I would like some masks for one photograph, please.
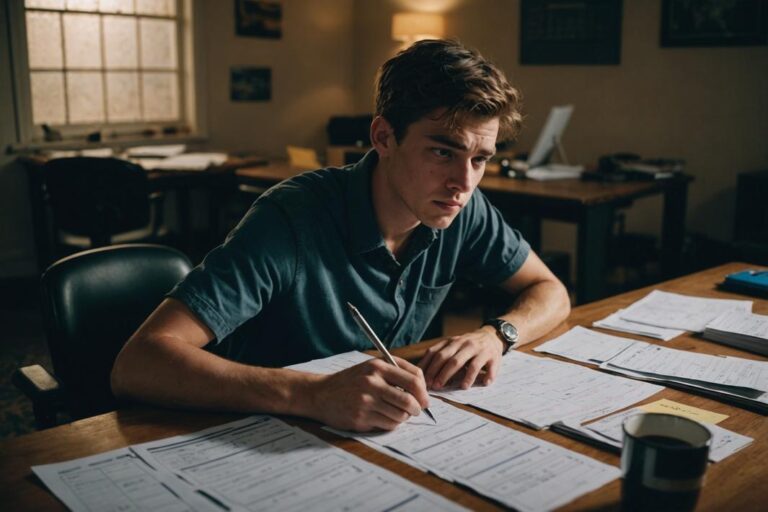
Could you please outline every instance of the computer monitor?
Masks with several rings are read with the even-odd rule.
[[[560,140],[571,116],[573,109],[573,105],[566,105],[562,106],[556,106],[552,108],[535,144],[527,159],[527,165],[529,169],[542,166],[548,163],[552,154],[556,149],[562,152],[562,147],[560,144]],[[564,154],[560,153],[561,159],[565,159]],[[567,164],[567,160],[561,163]]]

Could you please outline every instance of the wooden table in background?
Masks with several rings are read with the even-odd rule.
[[[571,179],[567,180],[539,181],[512,179],[488,172],[478,186],[494,204],[511,217],[525,216],[535,219],[533,233],[526,234],[535,250],[540,250],[542,218],[576,223],[578,232],[576,266],[577,270],[576,297],[579,305],[604,297],[606,293],[605,272],[607,261],[607,246],[616,210],[631,205],[635,199],[662,194],[664,202],[661,231],[661,274],[667,278],[679,275],[685,229],[685,221],[688,185],[693,179],[685,175],[664,180],[609,183]],[[278,160],[262,166],[241,168],[235,171],[236,180],[242,186],[263,190],[302,171]]]
[[[5,510],[60,510],[64,507],[31,472],[30,466],[64,461],[126,446],[195,431],[244,417],[233,414],[176,411],[145,406],[138,406],[0,442],[0,502]],[[644,401],[649,402],[664,398],[727,415],[720,426],[754,438],[752,444],[723,461],[710,465],[697,511],[762,510],[768,502],[768,420],[765,416],[708,398],[668,388]],[[319,424],[310,421],[285,418],[288,422],[302,427],[331,443],[409,479],[469,508],[479,510],[499,510],[498,505],[472,492],[420,471],[352,440],[340,438],[321,430]],[[726,274],[755,266],[733,263],[659,284],[654,288],[700,296],[743,299],[747,297],[715,290],[715,285]],[[585,326],[641,298],[653,288],[649,287],[620,295],[574,309],[567,321],[541,340],[524,347],[525,352],[577,325]],[[618,467],[618,456],[547,431],[535,431],[481,411],[457,405],[514,429],[554,443]],[[617,480],[566,505],[562,510],[613,510],[619,507],[621,481]],[[662,344],[668,347],[704,353],[730,355],[759,360],[766,358],[710,342],[693,335],[684,335]],[[400,356],[417,359],[431,342],[425,342],[397,351]],[[768,300],[754,299],[754,312],[768,315]],[[627,335],[633,339],[649,339]]]

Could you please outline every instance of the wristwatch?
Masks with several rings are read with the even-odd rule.
[[[516,347],[519,339],[519,335],[516,327],[507,321],[497,318],[489,319],[483,322],[483,325],[490,325],[495,328],[499,337],[505,345],[503,355],[505,355]]]

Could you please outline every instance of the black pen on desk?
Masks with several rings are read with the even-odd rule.
[[[356,307],[347,301],[347,306],[355,321],[371,342],[383,356],[388,363],[399,368],[399,367],[385,346],[380,340],[376,334]],[[424,408],[423,410],[433,421],[436,425],[437,422],[434,416],[428,408]]]

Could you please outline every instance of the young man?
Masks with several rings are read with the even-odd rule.
[[[563,286],[476,188],[499,135],[511,137],[519,125],[518,94],[498,69],[473,51],[451,41],[425,41],[412,46],[384,64],[377,79],[376,116],[371,127],[372,150],[355,166],[309,172],[281,183],[260,197],[223,245],[212,251],[169,295],[125,345],[112,371],[112,390],[119,396],[176,406],[287,414],[309,417],[338,428],[358,430],[391,429],[428,406],[427,388],[440,389],[452,378],[465,388],[475,383],[489,385],[496,376],[503,353],[512,346],[529,342],[548,332],[569,314],[569,299]],[[347,311],[346,301],[356,305],[385,343],[394,348],[419,341],[457,275],[488,285],[498,285],[517,297],[510,312],[464,335],[447,338],[431,348],[417,366],[399,359],[400,369],[375,359],[326,377],[280,368],[290,364],[352,350],[372,348]],[[203,348],[226,339],[229,351],[226,359]]]

